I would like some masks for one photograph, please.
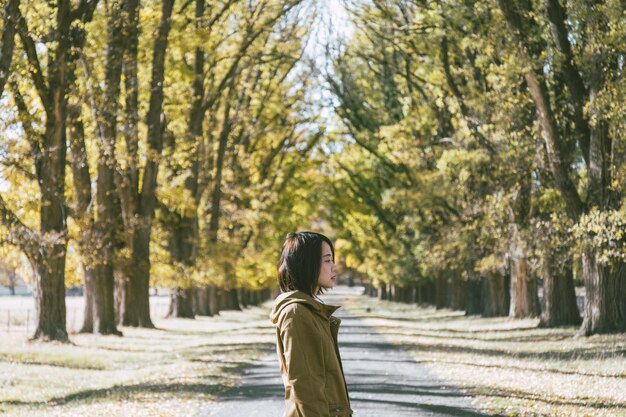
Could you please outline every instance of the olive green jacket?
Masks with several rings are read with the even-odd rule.
[[[285,410],[284,417],[347,417],[352,415],[348,394],[337,342],[338,331],[341,320],[331,315],[339,307],[320,303],[312,297],[300,291],[291,291],[278,296],[270,317],[276,327],[277,351],[280,364],[280,370],[285,388]]]

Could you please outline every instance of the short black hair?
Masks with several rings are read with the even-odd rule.
[[[305,232],[289,233],[286,237],[282,249],[278,264],[278,278],[280,287],[282,292],[297,290],[301,291],[309,295],[313,296],[318,286],[318,281],[321,269],[322,249],[322,242],[327,242],[331,249],[333,263],[335,258],[335,254],[333,245],[329,238],[319,233],[314,232],[304,231]]]

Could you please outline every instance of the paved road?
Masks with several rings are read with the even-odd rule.
[[[485,416],[474,408],[469,400],[455,388],[444,384],[433,376],[424,365],[413,362],[409,355],[401,349],[388,343],[372,328],[367,326],[360,320],[339,309],[336,314],[342,321],[339,338],[340,350],[355,417],[472,417]],[[232,389],[223,396],[218,404],[205,411],[201,416],[210,417],[281,417],[283,412],[283,387],[275,351],[272,351],[247,371],[240,386]],[[353,295],[336,291],[333,295],[324,296],[324,301],[330,304],[343,305],[342,299]]]

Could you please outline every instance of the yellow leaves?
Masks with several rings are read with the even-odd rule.
[[[498,273],[502,273],[506,268],[506,260],[503,256],[499,256],[495,254],[490,254],[477,261],[476,265],[474,269],[478,272],[482,274]]]
[[[626,229],[626,216],[625,207],[620,210],[606,210],[602,211],[597,208],[594,208],[580,218],[579,223],[572,228],[579,250],[593,249],[599,256],[598,260],[602,263],[608,264],[612,262],[626,259],[626,241],[624,233]]]

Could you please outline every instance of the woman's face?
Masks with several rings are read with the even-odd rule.
[[[337,276],[335,270],[335,265],[333,259],[333,254],[330,246],[327,242],[323,241],[322,244],[322,255],[321,264],[320,275],[318,279],[318,285],[320,288],[329,289],[333,288],[336,284],[336,280]]]

